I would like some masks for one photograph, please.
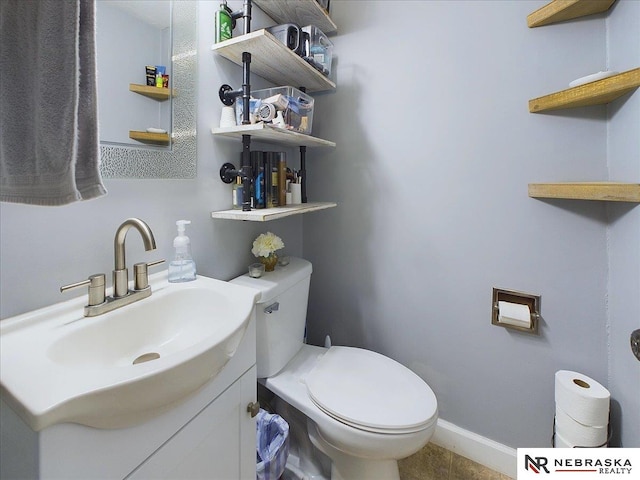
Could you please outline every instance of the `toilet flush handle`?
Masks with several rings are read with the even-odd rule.
[[[266,314],[270,314],[274,312],[279,310],[279,303],[277,302],[274,303],[264,308],[264,313]]]

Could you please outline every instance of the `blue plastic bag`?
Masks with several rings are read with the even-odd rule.
[[[282,417],[276,414],[270,414],[261,408],[257,416],[256,432],[257,460],[256,472],[258,480],[278,480],[284,471],[289,452],[289,425]]]

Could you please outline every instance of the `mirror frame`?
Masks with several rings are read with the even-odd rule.
[[[133,146],[100,143],[101,164],[100,169],[103,178],[152,178],[183,179],[196,177],[196,139],[197,22],[198,1],[193,0],[172,0],[171,10],[172,20],[171,28],[172,46],[172,84],[178,95],[172,97],[171,146],[166,150]]]

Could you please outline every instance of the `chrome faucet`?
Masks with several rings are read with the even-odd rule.
[[[91,275],[87,280],[61,287],[59,291],[63,292],[69,289],[89,284],[89,301],[84,310],[84,316],[96,316],[135,302],[151,295],[151,288],[148,283],[148,267],[162,264],[164,260],[149,263],[143,262],[134,265],[134,274],[135,280],[133,289],[129,291],[128,282],[128,270],[126,266],[125,251],[125,240],[128,230],[132,227],[138,230],[142,237],[144,245],[146,251],[155,250],[156,244],[152,231],[145,222],[137,218],[129,218],[118,227],[114,240],[114,247],[115,267],[113,271],[113,294],[110,298],[106,296],[105,277],[103,273]]]
[[[132,226],[138,230],[142,237],[144,245],[146,251],[155,250],[156,246],[155,240],[152,232],[148,225],[142,220],[135,218],[129,218],[119,226],[116,232],[114,240],[114,249],[115,267],[113,273],[113,297],[118,298],[126,296],[129,292],[128,285],[128,270],[126,266],[125,253],[125,240],[127,232]]]

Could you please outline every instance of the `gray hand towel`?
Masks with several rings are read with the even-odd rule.
[[[84,199],[89,199],[106,194],[99,172],[99,146],[97,122],[97,96],[95,50],[95,0],[1,0],[0,8],[0,200],[41,205],[61,205]]]

